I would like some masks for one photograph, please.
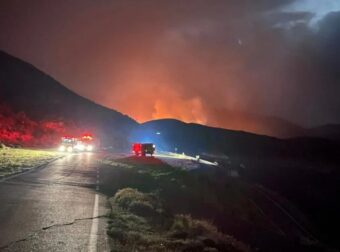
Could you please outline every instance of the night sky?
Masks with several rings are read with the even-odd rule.
[[[340,0],[232,0],[216,1],[188,0],[178,1],[156,0],[123,0],[119,1],[97,0],[0,0],[0,49],[31,63],[81,95],[126,114],[141,122],[153,119],[168,117],[217,126],[228,127],[228,114],[247,113],[280,117],[305,126],[315,126],[327,123],[340,123]]]

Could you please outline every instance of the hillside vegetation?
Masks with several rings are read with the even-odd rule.
[[[61,121],[37,121],[33,120],[27,116],[24,112],[20,112],[16,113],[12,111],[12,109],[4,104],[0,104],[0,142],[4,143],[8,145],[33,146],[54,146],[60,141],[60,137],[66,132],[65,123]]]

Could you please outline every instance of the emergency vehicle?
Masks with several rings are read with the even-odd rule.
[[[76,147],[77,142],[76,138],[69,136],[65,136],[61,138],[61,143],[59,147],[59,151],[64,152],[73,152],[74,150],[75,145]]]
[[[152,143],[134,143],[132,146],[132,152],[137,156],[146,156],[146,154],[150,154],[152,156],[154,154],[155,150],[155,145]]]
[[[76,150],[81,151],[93,151],[94,147],[94,139],[92,135],[88,134],[84,134],[84,135],[77,139],[77,143],[75,147]]]
[[[94,150],[94,145],[95,145],[93,136],[89,134],[85,134],[80,137],[76,138],[77,137],[65,136],[61,138],[61,143],[59,147],[59,151],[64,152],[75,152],[73,151],[79,152],[83,152],[85,151],[90,152]]]

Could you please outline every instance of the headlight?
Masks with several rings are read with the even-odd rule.
[[[73,149],[70,145],[68,148],[67,146],[67,151],[70,152],[74,151],[73,150]]]
[[[61,145],[63,146],[61,146],[57,149],[62,152],[66,151],[65,150],[65,146]]]
[[[93,146],[92,145],[88,145],[86,148],[87,151],[92,151],[93,150]]]
[[[77,149],[81,151],[83,151],[85,148],[86,147],[82,144],[78,144],[74,147]]]

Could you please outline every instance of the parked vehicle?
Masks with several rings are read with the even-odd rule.
[[[132,150],[135,155],[138,156],[146,156],[146,154],[150,154],[152,157],[155,151],[155,145],[152,143],[134,143],[132,146]]]

